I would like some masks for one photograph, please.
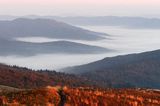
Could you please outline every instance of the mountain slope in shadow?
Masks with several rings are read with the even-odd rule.
[[[160,50],[156,50],[158,51],[154,51],[137,54],[133,54],[121,56],[114,57],[108,58],[88,64],[79,66],[72,67],[70,68],[66,68],[65,72],[76,74],[77,74],[95,81],[100,83],[105,86],[120,88],[129,87],[134,87],[153,88],[160,88],[160,80],[159,75],[160,77]]]

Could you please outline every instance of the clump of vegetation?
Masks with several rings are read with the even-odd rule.
[[[56,89],[54,88],[41,88],[39,89],[25,90],[14,92],[1,92],[0,101],[0,105],[5,105],[9,106],[18,105],[35,106],[46,106],[51,105],[58,106],[58,105],[60,102],[60,97]]]

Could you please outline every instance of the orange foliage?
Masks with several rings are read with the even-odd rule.
[[[28,106],[160,106],[160,93],[159,91],[143,89],[102,89],[87,87],[70,88],[65,86],[63,88],[59,86],[58,87],[54,87],[48,86],[49,87],[39,89],[27,90],[18,91],[14,92],[2,92],[0,98],[0,105],[15,106],[13,105]]]
[[[154,90],[136,89],[109,89],[105,90],[92,88],[71,88],[69,89],[64,91],[66,95],[66,106],[159,106],[160,104],[160,92],[155,92]]]

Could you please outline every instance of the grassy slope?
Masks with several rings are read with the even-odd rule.
[[[9,92],[1,93],[0,98],[0,105],[5,105],[5,104],[13,106],[14,105],[31,105],[29,106],[38,105],[47,106],[51,105],[56,106],[152,106],[159,106],[160,104],[160,92],[158,91],[143,89],[99,89],[83,87],[70,88],[66,87],[60,88],[62,87],[47,87],[45,88],[41,88],[37,89],[27,90],[16,92]]]

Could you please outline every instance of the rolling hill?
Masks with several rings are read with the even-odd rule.
[[[137,87],[144,88],[160,88],[160,77],[159,79],[160,73],[160,50],[156,50],[156,51],[147,52],[138,54],[133,54],[108,58],[98,61],[84,65],[67,68],[64,71],[69,73],[81,75],[82,76],[90,79],[94,81],[98,82],[106,87],[123,88]]]

